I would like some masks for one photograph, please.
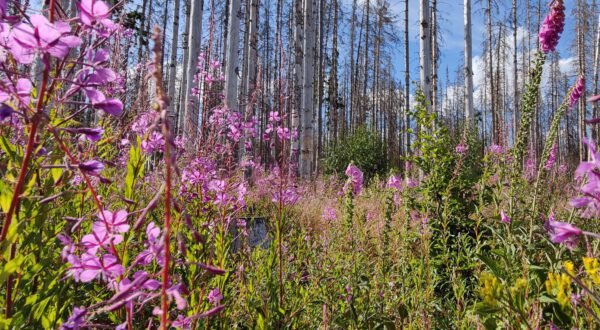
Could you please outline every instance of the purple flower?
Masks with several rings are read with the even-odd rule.
[[[175,300],[176,304],[178,310],[182,310],[186,308],[187,304],[185,300],[182,296],[181,294],[184,292],[184,288],[182,284],[177,284],[167,289],[167,295],[171,298]]]
[[[275,111],[270,111],[269,114],[268,121],[271,122],[277,122],[281,121],[281,116],[280,118],[279,112]]]
[[[36,52],[45,53],[57,58],[63,58],[67,56],[71,48],[79,46],[82,42],[80,38],[70,35],[71,29],[67,23],[61,22],[51,23],[42,15],[35,14],[30,16],[31,25],[24,23],[17,24],[12,30],[10,44],[10,50],[17,61],[23,64],[29,64],[33,61],[33,57]]]
[[[462,144],[463,143],[459,143],[455,148],[455,152],[461,155],[465,154],[467,152],[468,148],[467,146]]]
[[[4,103],[0,103],[0,121],[2,121],[12,116],[13,111],[14,112],[13,108],[9,106]]]
[[[104,132],[105,131],[101,128],[66,128],[65,131],[75,134],[83,134],[88,140],[92,142],[96,142],[100,140]]]
[[[402,182],[397,176],[393,175],[388,179],[387,186],[389,188],[394,188],[392,189],[402,190]]]
[[[557,221],[554,220],[554,215],[552,212],[549,217],[544,226],[546,230],[550,236],[550,240],[554,243],[560,244],[564,244],[567,248],[572,250],[577,245],[579,238],[583,233],[583,231],[570,224]]]
[[[504,153],[504,149],[502,146],[495,144],[493,144],[489,149],[490,153],[494,155],[500,155]]]
[[[125,233],[129,231],[130,227],[127,223],[127,219],[128,213],[124,210],[120,210],[114,213],[110,211],[104,210],[98,214],[98,218],[101,219],[99,223],[103,226],[106,231],[114,233]]]
[[[80,12],[79,16],[83,24],[88,26],[92,26],[97,23],[105,19],[109,16],[109,8],[106,3],[102,1],[90,0],[82,0],[78,5]]]
[[[548,53],[550,51],[555,51],[557,45],[559,41],[561,33],[563,32],[565,22],[565,18],[563,0],[555,0],[552,4],[551,10],[544,20],[539,32],[539,40],[541,49],[544,53]]]
[[[164,251],[162,242],[160,238],[160,228],[157,227],[154,222],[150,222],[146,228],[147,242],[145,243],[146,249],[138,255],[134,264],[138,264],[145,265],[149,264],[155,259],[158,264],[162,265],[164,261]]]
[[[68,256],[68,262],[72,265],[69,269],[69,274],[77,281],[85,282],[90,282],[100,275],[100,279],[109,279],[111,280],[123,274],[124,269],[115,256],[111,254],[105,254],[100,257],[94,255],[86,252],[80,258],[74,255]]]
[[[152,132],[151,132],[147,138],[143,140],[141,144],[141,148],[144,152],[149,154],[155,151],[160,151],[161,153],[164,149],[165,141],[162,134],[158,132],[154,131]]]
[[[214,305],[218,305],[223,298],[223,296],[218,288],[213,288],[209,293],[207,297],[207,299],[210,303]]]
[[[584,76],[579,76],[577,82],[570,95],[569,96],[569,107],[573,107],[577,102],[580,98],[585,90],[585,80]]]
[[[352,164],[349,164],[345,172],[345,174],[349,177],[349,181],[352,185],[352,190],[355,196],[356,195],[360,194],[360,193],[363,182],[363,174],[361,170],[357,167]]]
[[[62,330],[77,330],[85,326],[85,317],[87,313],[86,309],[83,307],[74,307],[73,312],[66,322],[63,323],[60,328]]]
[[[557,144],[555,143],[554,143],[550,151],[549,157],[545,165],[544,164],[544,168],[546,171],[550,171],[554,165],[556,161]]]
[[[337,218],[336,210],[330,207],[325,207],[323,210],[322,215],[322,219],[328,221],[335,221]]]
[[[510,217],[507,216],[503,210],[502,211],[501,209],[500,214],[501,221],[508,224],[512,222],[511,221]]]
[[[120,244],[123,240],[122,235],[112,233],[106,229],[106,224],[98,221],[92,224],[92,232],[82,237],[81,244],[86,248],[88,252],[94,254],[101,248],[109,248],[111,244],[115,245]]]
[[[100,91],[95,89],[89,88],[84,88],[84,92],[92,104],[93,107],[101,110],[112,116],[119,116],[123,111],[123,105],[121,101],[116,99],[107,99],[105,95]]]
[[[178,315],[177,319],[173,321],[171,325],[176,328],[181,329],[189,329],[191,325],[191,319],[183,316],[184,315]]]
[[[104,168],[104,164],[98,161],[94,160],[90,160],[90,161],[85,162],[78,165],[78,168],[83,172],[88,175],[95,176],[100,176],[100,174]]]
[[[104,100],[93,104],[93,107],[102,110],[108,114],[114,116],[120,116],[123,111],[123,104],[120,100],[116,99],[107,99],[109,100]]]
[[[5,84],[0,91],[0,102],[4,102],[10,99],[16,99],[21,106],[25,106],[29,105],[31,92],[33,87],[31,81],[28,79],[22,78],[18,78],[15,86],[10,83]]]

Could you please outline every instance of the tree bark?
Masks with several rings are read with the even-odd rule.
[[[420,87],[425,96],[427,110],[431,112],[431,96],[430,92],[431,76],[431,58],[430,43],[429,0],[420,0],[420,73]]]
[[[472,34],[471,11],[471,0],[464,0],[464,53],[465,59],[464,68],[465,90],[464,95],[465,101],[465,113],[466,123],[469,131],[472,127],[474,119],[473,98],[473,83],[472,60]]]
[[[198,57],[200,52],[202,31],[203,0],[192,0],[190,16],[190,31],[188,39],[188,57],[187,72],[183,73],[187,76],[187,83],[184,100],[184,136],[191,142],[196,139],[198,128],[198,118],[199,100],[197,96],[192,95],[193,88],[197,88],[200,82],[194,82],[194,77],[198,70]]]
[[[302,130],[301,149],[300,172],[301,178],[307,180],[312,177],[313,169],[313,139],[314,129],[313,125],[314,117],[314,102],[313,98],[314,92],[314,85],[315,41],[315,26],[313,21],[315,17],[314,12],[314,0],[306,0],[304,11],[304,24],[305,36],[304,41],[303,76],[302,115]]]

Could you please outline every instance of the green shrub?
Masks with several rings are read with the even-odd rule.
[[[387,150],[380,136],[375,132],[370,131],[363,127],[361,128],[327,148],[323,162],[325,174],[339,174],[343,173],[350,162],[352,162],[362,170],[367,181],[372,178],[377,174],[383,176],[387,173]]]

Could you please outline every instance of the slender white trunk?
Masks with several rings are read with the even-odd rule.
[[[175,84],[177,72],[177,59],[178,51],[177,53],[179,38],[179,22],[180,0],[175,0],[174,9],[173,21],[171,50],[169,67],[168,88],[168,95],[170,102],[170,113],[173,114],[174,113],[173,109],[175,109]]]
[[[314,21],[314,0],[306,0],[304,11],[304,31],[305,29],[303,68],[303,84],[302,107],[302,128],[301,149],[300,174],[303,179],[310,179],[313,171],[313,139],[314,129],[313,125],[314,117],[314,102],[313,98],[314,90],[314,66],[316,33]]]
[[[250,3],[249,37],[247,47],[247,58],[246,58],[248,70],[247,77],[244,78],[247,79],[245,86],[248,90],[244,91],[247,98],[246,117],[250,116],[252,110],[253,102],[252,98],[256,88],[257,66],[258,58],[257,60],[258,28],[258,14],[259,0],[251,0]]]
[[[473,99],[473,83],[472,60],[472,39],[471,8],[471,0],[464,0],[464,35],[465,39],[464,50],[465,64],[464,62],[465,96],[465,113],[467,125],[471,127],[474,118]]]
[[[302,82],[303,40],[303,25],[302,0],[295,0],[295,16],[294,39],[295,60],[293,78],[294,92],[291,113],[291,123],[292,129],[299,135],[291,141],[291,162],[295,164],[298,160],[300,149],[300,136],[301,132],[300,119],[300,112],[302,89]]]
[[[241,5],[240,0],[230,0],[229,16],[228,27],[227,54],[225,72],[226,79],[224,92],[225,100],[225,106],[234,111],[239,111],[238,96],[237,90],[238,82],[238,57],[239,43],[240,21],[240,9]]]
[[[428,110],[431,110],[430,89],[431,70],[430,31],[430,27],[429,20],[430,16],[429,7],[429,0],[420,0],[420,77],[420,87],[425,96]]]
[[[190,142],[194,141],[196,137],[198,128],[198,114],[199,102],[198,98],[192,95],[192,88],[198,88],[199,82],[194,82],[194,76],[198,70],[198,57],[200,52],[202,31],[203,0],[192,0],[190,16],[190,31],[188,39],[188,57],[187,72],[185,72],[187,83],[184,100],[184,107],[185,111],[184,118],[184,134]]]

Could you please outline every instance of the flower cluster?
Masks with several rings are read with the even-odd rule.
[[[585,90],[585,80],[584,76],[579,76],[575,86],[569,96],[569,101],[568,99],[569,106],[570,108],[574,106],[581,97]]]
[[[555,51],[565,24],[565,14],[564,12],[565,8],[563,4],[563,0],[554,0],[550,12],[546,17],[543,22],[539,32],[539,37],[540,47],[543,52],[547,53],[551,51]]]
[[[344,187],[344,191],[345,193],[349,188],[355,196],[360,194],[363,182],[363,174],[361,170],[356,166],[352,164],[349,164],[345,172],[348,177],[348,181]]]

